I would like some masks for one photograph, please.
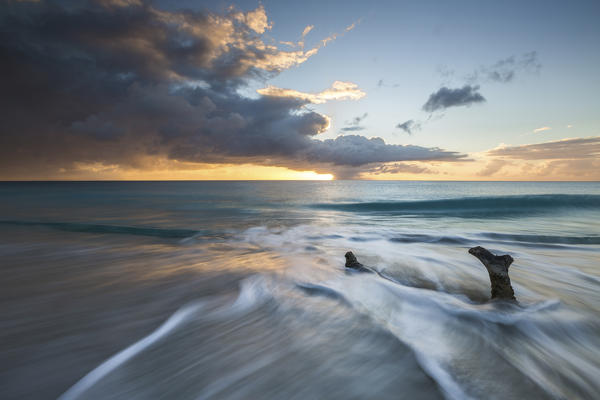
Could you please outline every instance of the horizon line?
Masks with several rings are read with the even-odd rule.
[[[491,183],[495,182],[500,183],[504,182],[509,183],[521,182],[524,183],[558,183],[562,182],[567,183],[600,183],[600,180],[462,180],[458,179],[456,180],[448,179],[444,180],[424,179],[364,179],[334,179],[330,180],[308,179],[211,179],[170,179],[166,180],[156,179],[135,179],[131,180],[119,179],[71,180],[40,179],[22,180],[0,180],[0,183],[33,183],[52,182],[56,183],[71,182],[75,183],[80,182],[84,182],[88,183],[93,182],[337,182],[348,182],[352,181],[363,182],[472,182]]]

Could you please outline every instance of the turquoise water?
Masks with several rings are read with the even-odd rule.
[[[397,398],[400,392],[408,398],[597,398],[600,386],[600,183],[408,182],[333,181],[329,182],[92,182],[0,183],[0,258],[2,262],[0,342],[0,380],[6,398],[277,398]],[[476,244],[516,259],[509,271],[519,304],[490,303],[487,271],[467,250]],[[352,274],[344,270],[344,253],[349,250],[380,274]]]

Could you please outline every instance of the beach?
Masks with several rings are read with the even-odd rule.
[[[405,398],[418,399],[597,398],[600,388],[600,183],[564,182],[330,181],[326,182],[258,181],[191,182],[0,182],[0,303],[3,317],[0,326],[0,380],[4,399],[209,399],[326,399]],[[490,302],[490,283],[485,267],[467,251],[478,244],[497,254],[511,254],[510,277],[518,302]],[[378,274],[352,273],[343,266],[347,250]]]

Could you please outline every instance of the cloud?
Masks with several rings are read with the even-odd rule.
[[[598,137],[578,138],[566,139],[542,143],[517,146],[509,146],[493,149],[487,152],[488,156],[501,157],[510,159],[529,160],[550,160],[573,159],[598,159],[600,156],[600,136]]]
[[[335,33],[326,38],[321,40],[321,42],[322,46],[326,46],[329,42],[336,40],[337,38],[342,36],[346,33],[354,29],[361,21],[361,18],[357,21],[352,23],[351,25],[347,26],[341,34]]]
[[[476,175],[484,177],[491,176],[495,174],[500,172],[504,167],[511,164],[510,162],[505,160],[499,159],[493,159],[486,164],[485,168],[476,173]]]
[[[419,122],[415,122],[415,121],[411,119],[406,121],[402,123],[397,124],[396,127],[411,135],[414,130],[420,130],[421,128],[421,123]]]
[[[368,113],[364,113],[363,115],[354,117],[350,122],[345,122],[348,126],[341,128],[341,131],[348,132],[357,131],[361,131],[366,129],[365,127],[360,125],[363,120],[368,117]]]
[[[422,107],[424,111],[431,112],[442,110],[450,107],[465,106],[469,106],[472,104],[481,103],[486,101],[484,97],[478,92],[480,86],[474,86],[466,85],[461,88],[452,89],[447,87],[443,87],[430,95],[427,101]]]
[[[302,33],[302,37],[304,38],[314,27],[314,25],[309,25],[307,26],[306,26]]]
[[[410,145],[396,145],[386,144],[383,139],[377,137],[372,138],[356,135],[345,135],[322,141],[313,141],[311,147],[301,153],[303,165],[311,165],[319,172],[331,172],[339,179],[352,179],[358,177],[363,173],[367,173],[375,171],[384,164],[396,161],[444,161],[448,162],[463,161],[469,161],[464,154],[446,151],[436,148],[428,148]],[[329,164],[325,170],[320,170],[318,165]]]
[[[320,40],[318,45],[312,49],[309,53],[310,55],[314,55],[313,52],[317,53],[316,52],[319,48],[324,47],[330,42],[335,40],[340,37],[341,37],[346,33],[354,29],[360,22],[359,20],[346,27],[342,33],[335,33],[325,38]],[[280,43],[293,47],[298,47],[304,49],[306,36],[314,29],[314,25],[307,25],[304,29],[298,42],[284,41]]]
[[[538,176],[547,179],[577,180],[575,181],[587,180],[596,181],[600,180],[600,158],[588,158],[586,159],[572,159],[547,161],[538,166],[533,166],[533,172]],[[527,170],[531,170],[530,166]]]
[[[368,114],[366,112],[361,116],[354,117],[350,123],[352,125],[360,125],[360,124],[363,120],[367,118]]]
[[[425,173],[429,174],[434,172],[428,168],[421,166],[413,164],[403,163],[395,163],[393,164],[387,164],[375,167],[369,172],[376,175],[385,174],[393,174],[402,173],[419,174]]]
[[[315,55],[331,38],[310,49],[283,50],[262,38],[272,25],[263,6],[246,13],[230,8],[223,14],[191,11],[165,11],[146,1],[99,0],[82,2],[0,2],[0,71],[3,89],[0,93],[3,121],[0,143],[0,176],[5,179],[63,176],[59,172],[87,168],[99,173],[117,168],[149,170],[171,165],[189,169],[191,164],[250,164],[288,167],[300,170],[358,171],[378,163],[411,160],[462,160],[464,155],[435,148],[386,144],[382,139],[350,135],[322,141],[317,137],[331,125],[329,118],[306,107],[313,102],[344,98],[359,98],[365,94],[350,82],[335,82],[330,89],[314,94],[294,92],[276,96],[277,90],[254,98],[244,97],[240,91],[258,78],[266,79]]]
[[[290,89],[279,88],[274,86],[270,86],[257,90],[258,93],[264,96],[293,98],[315,104],[321,104],[331,100],[359,100],[367,94],[359,89],[357,84],[350,82],[335,81],[330,88],[329,88],[317,93],[308,93]]]
[[[553,128],[546,126],[542,126],[544,127],[537,128],[532,131],[535,133],[537,133],[550,130]]]
[[[396,88],[400,86],[400,84],[389,84],[385,83],[383,79],[379,79],[377,83],[377,88],[385,87],[389,87]]]
[[[386,144],[383,139],[376,137],[370,139],[360,135],[346,135],[322,141],[313,141],[312,146],[304,152],[304,157],[311,162],[330,162],[335,165],[358,166],[374,163],[383,163],[397,161],[457,161],[466,157],[456,152],[445,151],[437,148],[427,148],[410,145],[398,145]]]
[[[461,88],[452,89],[448,86],[455,76],[455,71],[449,68],[445,65],[441,65],[436,68],[445,83],[443,87],[436,92],[432,93],[427,101],[422,108],[423,110],[431,113],[451,107],[460,106],[469,106],[476,103],[482,103],[487,100],[479,93],[480,83],[491,82],[507,83],[512,81],[519,74],[525,72],[538,74],[542,66],[538,59],[537,51],[532,51],[518,56],[513,55],[499,60],[492,65],[480,67],[464,77],[465,85]]]
[[[522,55],[517,65],[521,68],[527,71],[534,73],[539,73],[542,67],[541,61],[539,62],[536,51],[531,51]]]
[[[246,13],[240,12],[234,12],[233,15],[236,20],[243,23],[258,34],[261,34],[268,30],[272,29],[272,23],[268,21],[268,19],[263,5],[259,5],[259,7],[253,11],[250,11]],[[235,10],[232,6],[229,10]]]
[[[490,82],[507,83],[513,81],[516,76],[521,73],[527,73],[538,74],[542,67],[536,51],[531,51],[518,56],[513,55],[500,60],[489,66],[482,66],[467,76],[467,81],[473,84],[477,82]]]

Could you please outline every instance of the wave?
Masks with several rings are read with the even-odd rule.
[[[395,237],[389,239],[390,242],[403,243],[433,243],[437,244],[458,245],[467,245],[472,243],[473,241],[463,237],[455,236],[441,236],[422,234],[403,234],[403,235]]]
[[[395,337],[400,342],[408,347],[416,357],[418,364],[438,386],[446,398],[467,399],[476,398],[482,390],[477,379],[473,382],[463,379],[460,372],[460,361],[454,365],[448,360],[468,352],[476,352],[469,343],[473,341],[486,348],[494,345],[495,335],[491,339],[487,336],[499,329],[525,329],[533,325],[538,329],[550,329],[563,323],[571,326],[575,321],[570,320],[559,323],[553,320],[545,324],[546,317],[539,318],[540,314],[556,316],[562,304],[557,300],[548,300],[527,305],[497,302],[489,302],[482,304],[471,303],[466,298],[443,292],[425,290],[404,285],[379,273],[383,281],[377,279],[346,281],[331,281],[318,284],[300,283],[295,285],[306,294],[339,301],[356,312],[369,318],[370,323]],[[536,385],[536,398],[546,398],[548,393],[553,394],[545,385],[533,379],[530,372],[514,366],[505,367],[504,371],[512,374],[512,379],[531,379]],[[453,339],[474,334],[468,342]],[[501,348],[490,357],[503,353]],[[479,376],[486,377],[487,373],[484,369]],[[421,333],[427,329],[427,336]]]
[[[557,247],[561,248],[565,245],[600,245],[600,236],[569,236],[547,235],[519,234],[509,234],[501,233],[485,232],[476,235],[486,242],[508,242],[524,246],[545,247]],[[390,242],[410,244],[415,243],[423,243],[449,245],[459,245],[466,246],[481,242],[481,240],[459,236],[420,234],[402,234],[388,239]]]
[[[597,245],[600,244],[600,236],[563,236],[541,235],[510,234],[495,233],[482,233],[481,236],[492,239],[510,241],[530,243],[551,244]]]
[[[86,375],[59,397],[59,400],[64,400],[77,399],[90,388],[96,384],[110,373],[164,337],[168,335],[180,325],[185,322],[202,308],[203,304],[198,302],[183,307],[176,312],[154,332],[116,354],[105,361]]]
[[[403,215],[428,216],[482,217],[506,216],[534,214],[564,210],[600,210],[600,195],[555,195],[500,196],[492,197],[470,197],[434,200],[406,201],[379,202],[341,203],[323,203],[310,205],[314,208],[348,212],[365,213],[377,213]]]
[[[346,298],[343,293],[329,287],[323,285],[315,284],[304,282],[296,282],[296,287],[303,291],[306,294],[312,296],[320,296],[334,300],[340,301],[342,303],[347,306],[351,306],[351,304]]]
[[[231,304],[226,304],[224,298],[216,296],[190,302],[179,309],[173,314],[160,326],[150,334],[110,357],[88,373],[60,396],[57,400],[72,400],[85,397],[87,391],[100,382],[110,374],[158,342],[169,336],[183,325],[194,320],[230,320],[239,315],[244,315],[264,302],[269,298],[268,292],[263,288],[261,279],[257,276],[251,276],[240,282],[240,291],[236,300]]]
[[[70,232],[110,234],[123,234],[164,238],[185,239],[202,233],[196,230],[182,229],[175,229],[148,227],[140,227],[84,223],[62,222],[43,222],[21,221],[14,221],[7,220],[0,221],[0,225],[33,226],[40,226]]]

